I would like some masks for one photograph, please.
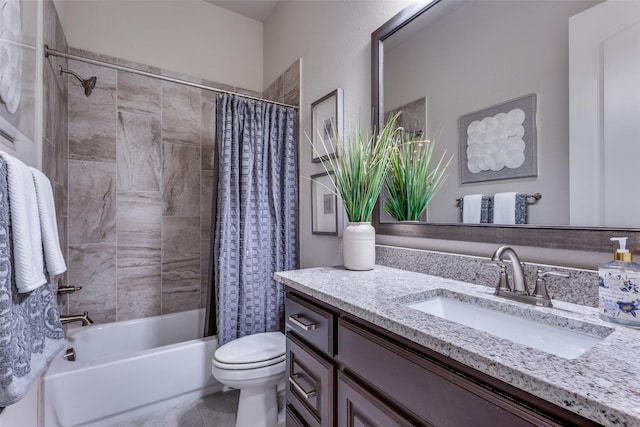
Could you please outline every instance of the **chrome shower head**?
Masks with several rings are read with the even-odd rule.
[[[93,76],[88,79],[84,79],[72,70],[66,69],[59,65],[60,74],[67,73],[72,75],[78,79],[84,89],[84,92],[87,97],[91,96],[92,91],[95,87],[97,81],[97,77]]]
[[[84,92],[87,97],[91,95],[92,91],[95,87],[97,80],[97,76],[93,76],[88,79],[82,81],[82,85],[84,89]]]

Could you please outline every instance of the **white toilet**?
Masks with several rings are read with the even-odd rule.
[[[278,390],[284,390],[285,370],[286,372],[285,337],[281,332],[269,332],[245,336],[225,344],[216,350],[212,362],[212,375],[223,385],[240,390],[239,402],[236,423],[236,427],[275,427],[284,424],[284,415],[283,402],[279,402],[278,395]]]

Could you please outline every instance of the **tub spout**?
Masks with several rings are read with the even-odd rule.
[[[90,325],[94,323],[89,317],[88,312],[85,311],[83,315],[61,315],[60,318],[61,323],[64,324],[78,321],[82,323],[82,326],[86,326]]]

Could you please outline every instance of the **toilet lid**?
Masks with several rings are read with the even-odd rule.
[[[218,367],[230,369],[252,369],[278,363],[285,359],[285,336],[279,332],[268,332],[255,334],[242,337],[223,345],[215,351],[213,361]]]

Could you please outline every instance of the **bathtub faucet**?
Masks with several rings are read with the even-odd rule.
[[[60,320],[62,324],[64,324],[78,321],[82,322],[82,326],[86,326],[90,325],[94,323],[89,317],[89,314],[86,310],[83,315],[60,315]]]

